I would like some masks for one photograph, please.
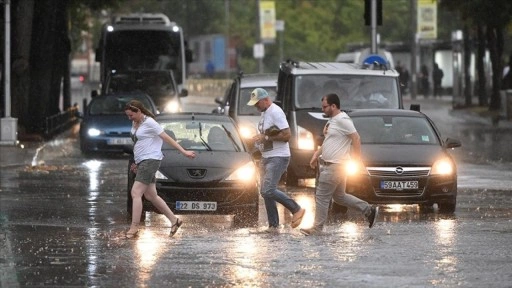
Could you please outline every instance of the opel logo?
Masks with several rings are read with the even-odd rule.
[[[395,169],[395,173],[399,175],[403,174],[404,171],[402,167],[398,167]]]
[[[206,174],[206,169],[187,169],[187,171],[190,177],[196,179],[204,178]]]

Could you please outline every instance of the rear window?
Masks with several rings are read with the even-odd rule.
[[[300,109],[309,109],[313,108],[320,109],[322,97],[330,93],[336,93],[340,98],[341,104],[341,108],[347,110],[351,109],[374,108],[399,108],[399,100],[398,83],[395,77],[371,75],[304,75],[296,77],[294,90],[295,108]]]

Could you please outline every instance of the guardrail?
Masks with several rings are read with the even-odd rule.
[[[78,116],[79,112],[77,104],[60,113],[46,117],[45,124],[44,137],[51,137],[57,134],[62,132],[78,122],[79,120]]]

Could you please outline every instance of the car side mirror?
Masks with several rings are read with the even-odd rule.
[[[214,99],[215,103],[216,103],[220,105],[221,105],[225,104],[223,102],[223,98],[221,97],[217,97]]]
[[[447,138],[444,143],[444,146],[447,148],[453,148],[460,147],[462,146],[460,141],[458,139],[448,138]]]
[[[93,98],[97,97],[99,93],[98,94],[98,90],[92,90],[91,93],[91,98]]]
[[[419,112],[420,110],[420,104],[411,104],[410,106],[410,110],[417,111]]]

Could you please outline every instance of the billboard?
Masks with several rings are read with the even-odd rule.
[[[418,22],[417,25],[418,29],[417,34],[418,32],[418,39],[437,39],[437,0],[418,0],[417,18]]]
[[[275,28],[276,22],[275,1],[260,1],[259,4],[260,35],[261,41],[263,43],[274,43],[276,36],[276,30]]]

